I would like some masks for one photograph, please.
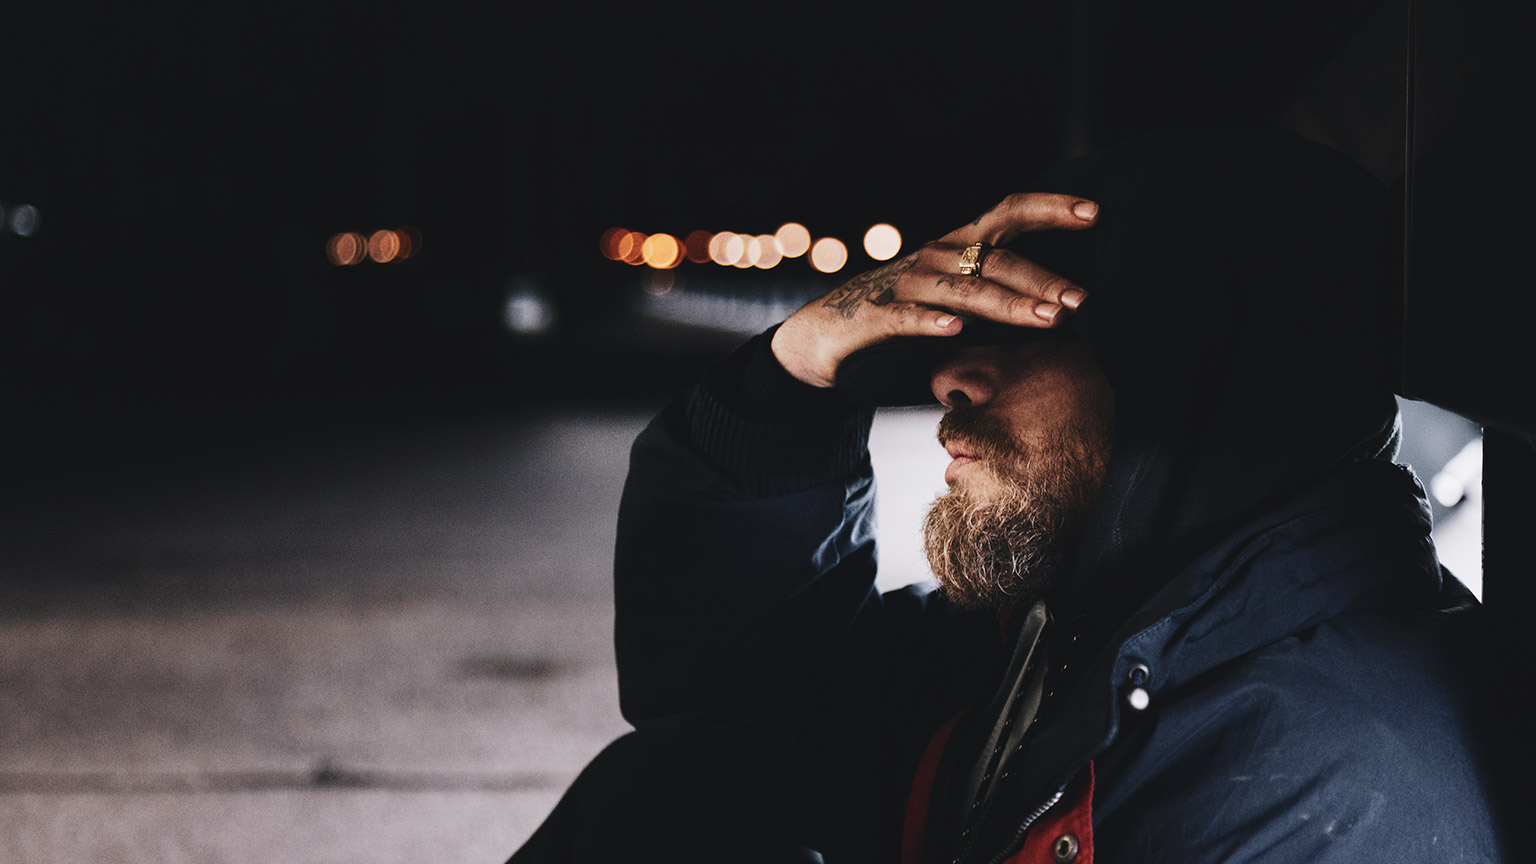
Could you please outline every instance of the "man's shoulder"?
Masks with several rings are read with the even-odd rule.
[[[1277,860],[1317,860],[1323,849],[1356,849],[1373,861],[1395,848],[1398,860],[1495,859],[1474,694],[1477,611],[1440,612],[1403,608],[1377,608],[1345,613],[1232,660],[1154,697],[1146,710],[1126,719],[1119,740],[1102,758],[1107,783],[1095,813],[1107,823],[1107,837],[1127,851],[1192,844],[1224,850],[1214,860],[1268,860],[1276,849],[1287,850]]]
[[[1213,707],[1232,724],[1263,718],[1258,732],[1284,737],[1327,731],[1331,734],[1330,750],[1343,734],[1358,734],[1360,747],[1374,749],[1393,744],[1392,735],[1454,737],[1464,721],[1478,657],[1480,609],[1441,610],[1405,607],[1379,607],[1342,612],[1318,624],[1235,658],[1163,696],[1163,706],[1171,711],[1187,706],[1210,717]]]

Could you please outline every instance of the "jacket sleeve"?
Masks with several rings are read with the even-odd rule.
[[[709,370],[702,384],[671,403],[636,440],[620,509],[616,551],[616,643],[623,714],[639,731],[677,736],[719,733],[771,735],[784,728],[797,693],[860,617],[877,609],[882,600],[874,590],[873,483],[866,444],[873,411],[846,408],[837,394],[803,385],[783,371],[769,350],[770,330]]]
[[[960,614],[932,592],[931,582],[882,595],[874,588],[873,479],[866,446],[873,411],[848,408],[837,393],[805,386],[785,373],[769,351],[770,330],[713,368],[697,388],[670,404],[636,440],[620,510],[616,554],[616,632],[621,708],[641,738],[666,752],[670,773],[688,788],[708,788],[709,803],[691,806],[691,821],[760,844],[771,835],[845,862],[895,860],[906,793],[931,732],[971,700],[998,646],[994,616]]]

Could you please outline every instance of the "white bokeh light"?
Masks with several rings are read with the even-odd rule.
[[[519,335],[537,335],[549,331],[555,323],[555,311],[552,305],[533,284],[525,280],[515,280],[511,285],[503,307],[503,322],[510,331]]]
[[[872,259],[881,261],[888,260],[898,254],[901,248],[901,235],[891,224],[881,223],[870,227],[865,234],[863,243],[865,251]]]
[[[757,237],[760,251],[754,263],[756,267],[763,269],[770,269],[778,265],[783,257],[782,248],[779,241],[775,235],[764,234]]]
[[[715,263],[722,266],[727,266],[732,263],[732,259],[728,257],[728,246],[730,242],[736,235],[732,232],[725,231],[714,234],[709,241],[708,247],[710,259]]]
[[[808,230],[803,225],[793,222],[782,225],[776,232],[775,236],[779,243],[780,251],[785,258],[795,258],[803,255],[810,249],[811,236]]]
[[[39,214],[37,208],[27,204],[22,204],[15,207],[10,216],[10,228],[16,234],[23,237],[29,237],[37,232],[39,221]]]
[[[847,263],[848,257],[847,247],[840,240],[830,237],[818,239],[810,248],[810,257],[812,265],[816,270],[825,273],[833,273],[839,271]]]

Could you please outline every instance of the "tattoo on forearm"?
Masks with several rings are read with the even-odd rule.
[[[861,301],[877,306],[889,305],[895,298],[895,288],[900,276],[917,264],[917,252],[905,258],[855,277],[828,295],[822,305],[838,310],[845,319],[854,318]]]

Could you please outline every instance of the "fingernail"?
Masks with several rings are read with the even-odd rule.
[[[1095,218],[1098,212],[1098,205],[1089,201],[1080,201],[1073,206],[1073,213],[1082,220],[1089,221]]]
[[[942,329],[948,328],[955,319],[955,317],[946,315],[947,316],[942,316],[935,321],[936,326]]]
[[[1058,304],[1047,303],[1036,306],[1035,313],[1040,317],[1049,321],[1054,320],[1061,308]]]
[[[1086,293],[1080,289],[1076,288],[1072,288],[1063,292],[1060,297],[1061,304],[1070,309],[1076,309],[1086,297]]]

